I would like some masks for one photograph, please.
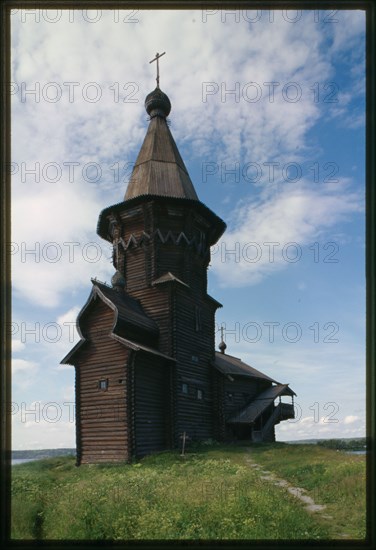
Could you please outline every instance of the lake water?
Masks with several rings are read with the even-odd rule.
[[[11,462],[12,466],[18,464],[20,464],[37,460],[40,460],[36,458],[26,458],[24,459],[12,459]]]
[[[347,453],[352,454],[356,454],[361,455],[366,454],[366,450],[357,450],[353,451],[346,451]]]

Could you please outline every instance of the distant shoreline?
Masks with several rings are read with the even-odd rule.
[[[12,467],[13,465],[22,464],[38,460],[43,460],[40,458],[13,458],[12,457],[11,462]]]
[[[11,454],[12,464],[14,460],[36,460],[55,457],[56,456],[62,456],[73,455],[75,456],[76,452],[76,448],[61,448],[59,449],[52,449],[30,450],[12,450]]]
[[[11,456],[12,464],[18,463],[14,460],[20,460],[24,461],[29,460],[36,460],[55,457],[58,456],[76,455],[76,448],[61,448],[59,449],[51,449],[29,450],[11,450]],[[286,441],[279,442],[293,445],[298,444],[316,444],[323,441],[325,446],[325,442],[347,442],[345,443],[354,442],[360,442],[362,443],[361,447],[365,447],[365,437],[359,437],[357,438],[332,438],[324,439],[320,438],[314,439],[309,439]],[[343,450],[353,450],[349,447],[345,446]],[[354,450],[358,450],[358,445],[356,445]]]

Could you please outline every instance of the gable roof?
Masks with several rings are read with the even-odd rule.
[[[161,284],[169,282],[175,282],[187,287],[187,288],[191,288],[187,284],[182,281],[170,272],[167,272],[158,278],[152,281],[152,286]]]
[[[136,300],[127,294],[124,290],[118,291],[101,282],[92,279],[93,287],[88,299],[86,303],[78,314],[76,322],[76,326],[81,338],[81,339],[64,358],[60,363],[67,364],[72,364],[76,355],[88,341],[82,331],[80,323],[84,314],[95,301],[98,297],[108,306],[114,311],[114,320],[112,330],[108,337],[115,339],[127,347],[136,351],[141,350],[171,359],[152,347],[153,343],[156,343],[159,332],[158,325],[144,311],[140,303]],[[146,340],[150,345],[144,345]]]
[[[143,351],[176,363],[176,359],[162,353],[154,348],[123,338],[113,333],[110,333],[109,337],[119,342],[129,349],[136,351]],[[88,343],[88,340],[82,338],[70,351],[60,362],[60,364],[67,364],[74,365],[74,357],[76,353],[84,347],[84,345]]]
[[[119,325],[115,331],[119,333],[119,329],[124,329],[132,327],[155,336],[159,335],[159,329],[157,324],[144,311],[140,303],[129,295],[125,290],[118,291],[111,287],[92,278],[94,296],[99,295],[105,303],[115,311],[116,318],[115,325]],[[79,314],[79,318],[92,300],[91,296]]]
[[[116,340],[125,346],[135,351],[143,351],[168,360],[176,363],[176,359],[169,356],[149,346],[144,345],[119,336],[115,334],[112,334],[111,337]]]
[[[228,375],[242,376],[260,379],[275,383],[278,383],[273,379],[245,363],[238,358],[229,355],[216,352],[215,355],[215,360],[213,364],[215,368],[223,374]]]
[[[267,389],[257,396],[252,402],[236,413],[227,420],[228,423],[252,423],[261,415],[263,411],[273,403],[276,398],[283,395],[287,395],[291,396],[296,394],[289,388],[288,384],[278,384]]]

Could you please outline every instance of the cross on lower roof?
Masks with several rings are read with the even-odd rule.
[[[161,54],[160,55],[157,51],[155,58],[149,62],[149,64],[155,61],[157,61],[157,75],[156,80],[157,84],[157,88],[159,88],[159,58],[163,56],[167,52],[164,52]]]

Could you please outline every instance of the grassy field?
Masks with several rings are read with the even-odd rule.
[[[110,540],[187,539],[238,539],[324,539],[341,538],[344,534],[356,538],[364,538],[365,498],[365,456],[350,455],[312,445],[255,445],[251,451],[237,446],[222,446],[202,447],[181,457],[177,452],[168,452],[148,457],[135,464],[99,465],[83,465],[77,468],[72,457],[53,458],[19,465],[12,467],[12,539],[106,539]],[[297,486],[306,488],[317,503],[326,504],[332,520],[307,512],[299,501],[283,488],[261,479],[261,473],[250,467],[249,458]]]
[[[274,472],[279,476],[290,481],[293,485],[306,489],[308,495],[312,497],[315,502],[326,505],[325,514],[333,518],[328,522],[332,537],[338,538],[345,533],[351,539],[365,538],[365,492],[366,488],[365,471],[365,455],[355,455],[315,445],[290,445],[277,444],[273,447],[260,445],[252,449],[252,457],[257,463]]]

